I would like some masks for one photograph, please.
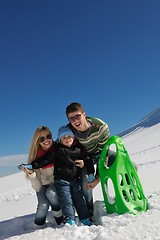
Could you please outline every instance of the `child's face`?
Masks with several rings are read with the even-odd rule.
[[[63,145],[70,147],[72,146],[74,140],[73,137],[69,136],[70,135],[66,135],[62,137],[61,140],[60,140]]]

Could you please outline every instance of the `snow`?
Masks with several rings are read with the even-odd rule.
[[[46,227],[43,229],[37,229],[33,226],[34,214],[36,210],[37,202],[35,193],[30,184],[25,177],[24,173],[21,172],[0,178],[0,240],[5,239],[42,240],[50,239],[57,240],[79,240],[83,239],[90,240],[139,240],[139,239],[156,240],[160,240],[160,230],[159,232],[160,223],[159,219],[160,213],[160,178],[159,174],[160,164],[160,119],[155,121],[155,113],[153,117],[149,115],[150,124],[152,121],[156,124],[143,125],[144,120],[140,123],[138,128],[132,128],[132,131],[125,131],[126,135],[123,138],[126,148],[132,160],[138,164],[138,173],[144,192],[149,204],[149,210],[138,215],[126,214],[119,215],[115,213],[113,214],[107,214],[104,203],[100,184],[98,184],[94,191],[94,202],[96,219],[95,224],[90,227],[86,226],[65,226],[61,227],[56,225],[53,219],[51,211],[48,214],[48,221]]]

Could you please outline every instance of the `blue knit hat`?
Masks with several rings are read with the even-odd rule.
[[[68,135],[72,137],[73,139],[74,137],[74,135],[70,128],[66,126],[63,126],[59,128],[58,133],[58,140],[60,143],[60,140],[63,136]]]

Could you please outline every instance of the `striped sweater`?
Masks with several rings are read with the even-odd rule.
[[[86,149],[89,155],[95,155],[100,154],[100,153],[102,150],[105,143],[106,143],[110,136],[110,133],[109,128],[107,123],[98,118],[86,117],[88,118],[86,118],[90,126],[87,131],[81,132],[77,130],[69,123],[68,125],[73,132],[75,136],[78,140]]]

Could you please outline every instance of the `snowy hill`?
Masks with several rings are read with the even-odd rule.
[[[160,108],[147,116],[133,127],[123,132],[123,138],[126,148],[130,155],[131,159],[138,164],[138,174],[142,184],[144,191],[149,203],[149,210],[137,216],[129,214],[118,215],[116,214],[107,214],[106,212],[102,194],[100,184],[95,188],[94,193],[95,214],[96,220],[94,225],[90,227],[82,226],[71,226],[57,227],[52,218],[50,211],[48,215],[48,228],[36,230],[37,229],[32,228],[32,224],[36,207],[36,198],[35,193],[22,172],[8,176],[0,178],[0,203],[1,207],[0,214],[0,239],[14,239],[33,240],[37,239],[70,240],[79,240],[83,239],[90,240],[140,240],[160,240],[160,234],[159,230],[160,224],[159,220],[160,212],[160,175],[159,177],[160,162]]]
[[[146,116],[139,122],[128,129],[119,134],[118,135],[122,137],[128,135],[128,134],[132,134],[135,130],[135,133],[138,129],[143,128],[148,128],[160,123],[160,107],[158,108]]]
[[[17,167],[20,163],[25,162],[27,161],[28,155],[29,154],[19,154],[15,155],[7,156],[0,157],[0,177],[2,177],[12,174],[17,173],[18,171]]]

